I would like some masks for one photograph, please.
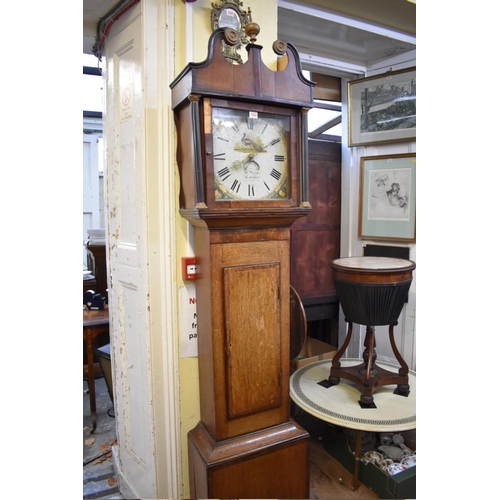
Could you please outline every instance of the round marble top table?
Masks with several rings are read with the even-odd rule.
[[[397,385],[388,385],[380,387],[375,390],[375,396],[376,408],[362,408],[359,403],[359,389],[352,383],[343,379],[339,384],[325,387],[318,383],[329,385],[328,380],[330,374],[331,360],[323,360],[306,365],[293,373],[290,379],[290,391],[291,399],[301,408],[308,413],[326,422],[351,429],[370,432],[395,432],[416,429],[416,373],[410,370],[409,377],[410,392],[408,396],[392,394]],[[354,366],[360,363],[361,359],[344,358],[340,360],[342,366]],[[378,365],[390,371],[396,372],[400,367],[377,360]]]
[[[347,269],[354,269],[359,272],[368,271],[366,272],[375,271],[387,271],[405,269],[410,267],[413,269],[415,266],[414,262],[405,259],[382,257],[364,257],[349,257],[336,259],[332,262],[338,267],[343,267]]]

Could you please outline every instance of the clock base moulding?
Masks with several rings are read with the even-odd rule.
[[[247,435],[218,442],[215,441],[201,421],[188,435],[188,443],[190,458],[190,489],[192,498],[309,498],[309,434],[294,422],[290,422],[253,433],[250,440]]]

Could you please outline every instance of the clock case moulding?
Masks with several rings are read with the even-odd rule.
[[[206,61],[189,63],[170,85],[177,132],[177,159],[181,180],[180,197],[180,214],[195,226],[212,227],[265,227],[271,225],[290,226],[297,218],[307,215],[311,208],[308,198],[307,145],[307,113],[313,106],[313,91],[315,83],[308,80],[302,74],[298,52],[292,44],[277,40],[272,47],[277,55],[287,58],[286,67],[278,71],[270,70],[261,59],[262,46],[252,43],[247,44],[248,58],[244,64],[234,64],[226,60],[220,48],[223,40],[228,41],[228,37],[234,30],[220,28],[212,33],[208,45],[208,55]],[[283,200],[271,200],[219,201],[214,198],[214,166],[210,117],[211,105],[219,105],[259,112],[273,112],[280,109],[292,117],[292,128],[289,143],[288,199]]]

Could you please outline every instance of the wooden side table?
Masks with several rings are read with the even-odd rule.
[[[414,262],[408,260],[382,257],[349,257],[335,260],[331,265],[333,269],[333,278],[338,294],[339,300],[349,326],[347,336],[344,343],[333,358],[329,379],[332,384],[338,384],[341,378],[349,380],[357,385],[361,392],[359,403],[364,408],[375,407],[373,393],[379,386],[398,384],[394,393],[407,397],[411,389],[408,380],[408,366],[396,346],[393,329],[407,299],[413,276],[412,272],[416,266]],[[376,325],[389,325],[389,337],[394,356],[400,364],[397,374],[376,364],[377,359],[375,337],[375,329]],[[353,323],[366,325],[363,360],[358,366],[346,367],[342,366],[340,361],[346,350],[351,339]]]
[[[93,347],[95,339],[102,334],[109,333],[109,314],[107,306],[101,310],[93,310],[83,309],[83,338],[86,348],[88,371],[88,382],[90,403],[92,422],[92,427],[91,434],[95,431],[97,424],[95,391],[94,372],[94,358]]]

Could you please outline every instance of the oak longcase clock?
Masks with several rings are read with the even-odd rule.
[[[226,60],[221,49],[222,43],[238,43],[233,29],[219,29],[210,36],[207,59],[201,63],[190,63],[170,86],[177,131],[177,159],[180,175],[180,214],[194,225],[195,252],[199,275],[196,281],[201,422],[188,434],[191,497],[199,498],[307,498],[309,494],[308,434],[289,417],[290,320],[289,297],[290,275],[290,226],[296,219],[309,213],[307,174],[307,112],[312,106],[314,84],[303,77],[297,52],[292,45],[279,41],[274,44],[276,54],[287,58],[286,68],[273,72],[261,61],[260,50],[253,37],[247,46],[248,58],[244,64],[234,65]]]

